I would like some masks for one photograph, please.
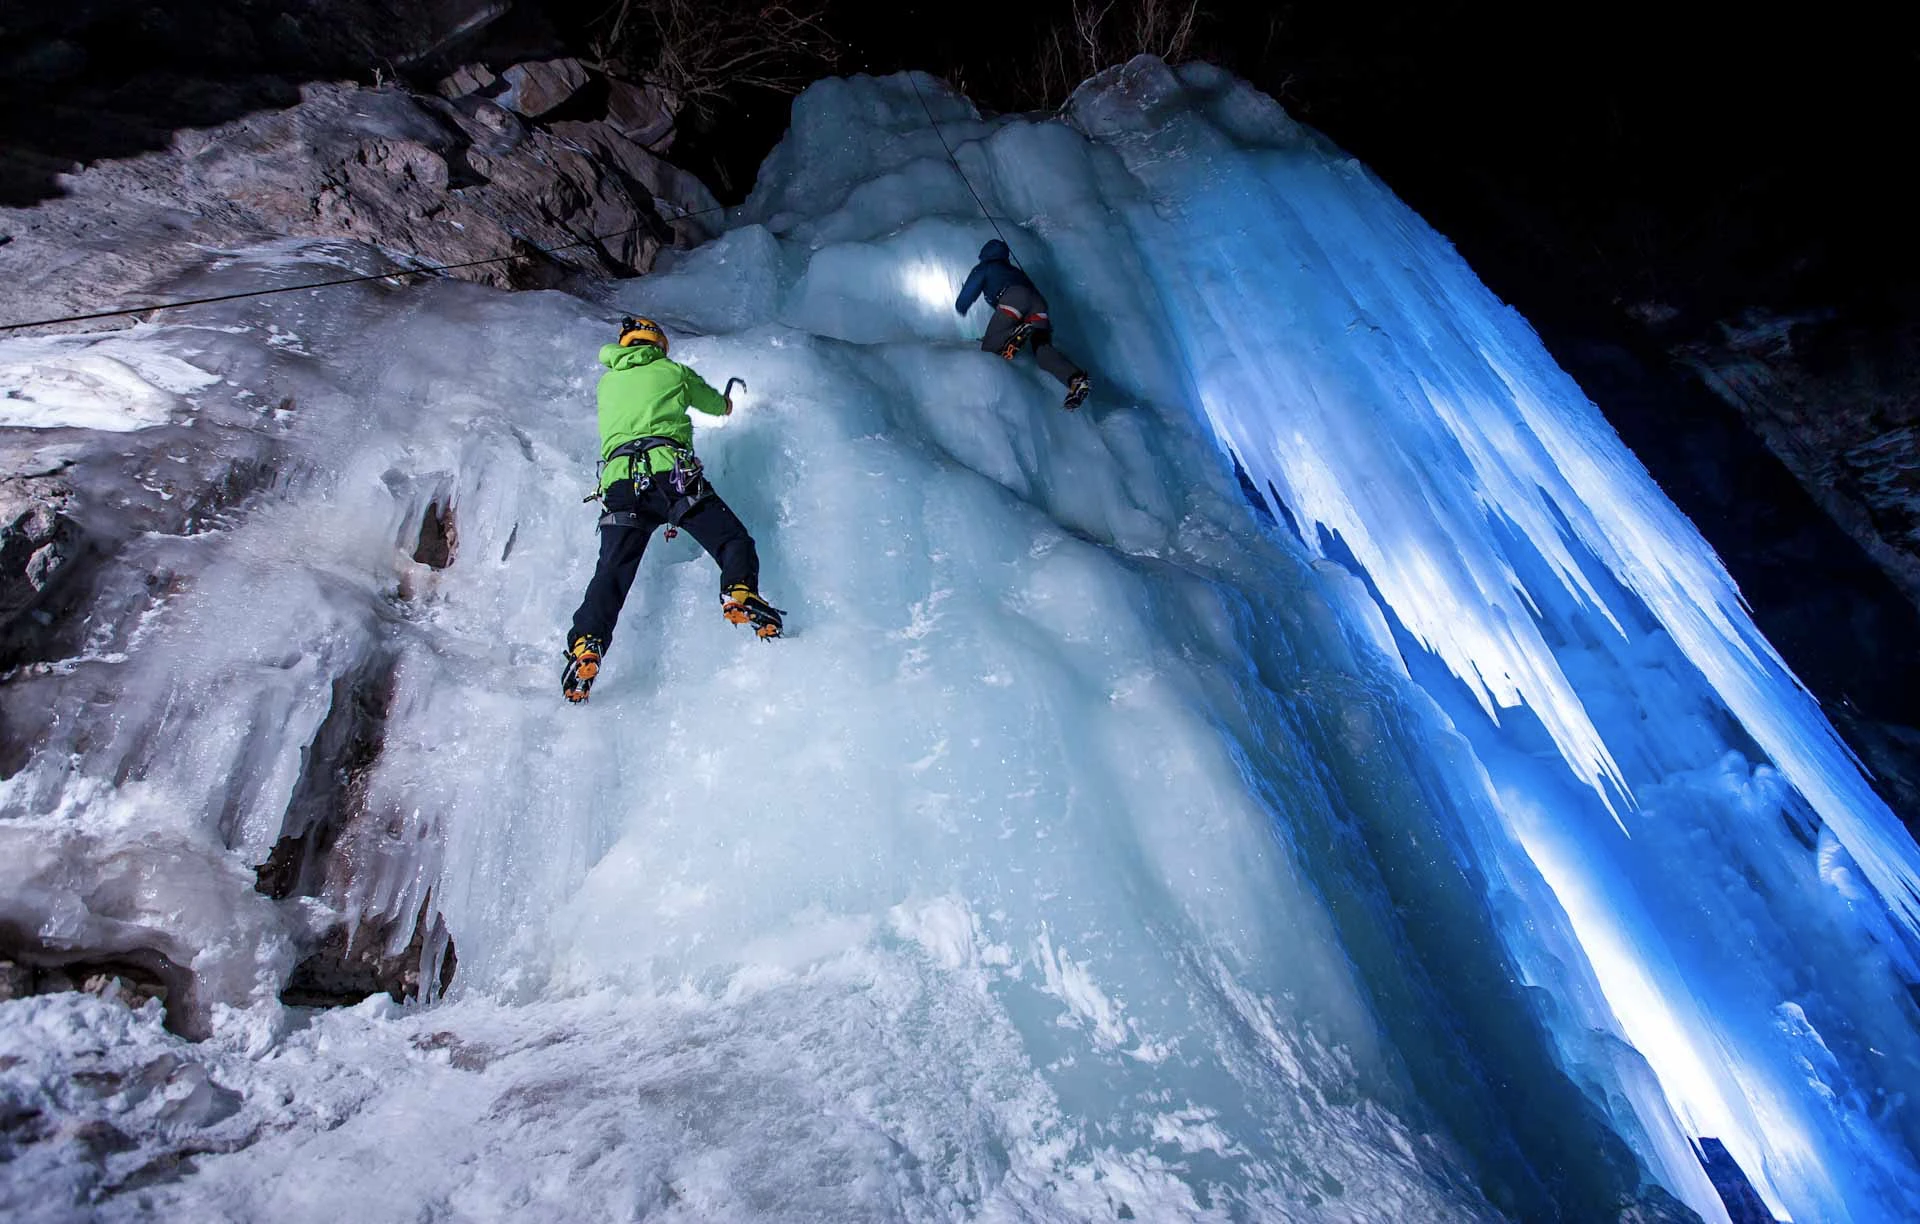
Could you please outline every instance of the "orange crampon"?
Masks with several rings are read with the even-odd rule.
[[[725,589],[722,594],[722,615],[731,623],[752,625],[758,638],[769,639],[780,636],[783,631],[783,611],[772,606],[745,584],[736,584]]]
[[[602,647],[599,641],[590,637],[581,637],[571,644],[566,653],[566,664],[563,674],[563,696],[571,703],[585,702],[599,669]]]

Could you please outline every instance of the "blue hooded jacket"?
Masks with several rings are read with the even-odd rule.
[[[976,299],[983,296],[990,306],[997,304],[999,297],[1007,288],[1017,285],[1032,289],[1036,287],[1027,275],[1009,262],[1010,250],[1002,240],[994,239],[987,242],[979,253],[980,262],[974,267],[963,285],[955,305],[956,312],[964,315]]]

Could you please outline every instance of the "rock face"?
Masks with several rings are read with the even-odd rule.
[[[84,164],[164,148],[178,128],[210,128],[253,112],[295,104],[302,82],[331,79],[380,80],[435,75],[469,59],[508,62],[560,54],[560,40],[534,8],[508,0],[297,0],[265,5],[246,0],[208,0],[164,5],[135,0],[88,0],[79,4],[10,4],[0,15],[0,204],[23,205],[58,193],[57,177]]]
[[[587,72],[577,59],[566,58],[549,61],[519,64],[509,68],[501,76],[507,88],[494,100],[500,105],[530,120],[544,119],[559,111],[582,93],[590,81]]]
[[[25,471],[0,478],[0,626],[4,626],[36,604],[40,597],[56,584],[79,550],[76,530],[65,513],[72,491],[58,479],[58,469],[41,472]]]
[[[607,107],[609,123],[614,129],[651,152],[664,155],[671,147],[675,133],[674,118],[680,108],[679,100],[662,88],[652,85],[640,86],[622,81],[612,81],[610,85]]]
[[[397,1002],[410,1002],[448,989],[457,972],[457,954],[440,916],[423,908],[411,928],[412,938],[398,954],[387,951],[392,922],[375,924],[371,930],[355,930],[344,925],[333,927],[310,953],[296,965],[280,998],[289,1006],[324,1007],[353,1005],[382,992]],[[433,990],[422,992],[422,967],[434,961],[428,950],[437,944],[445,950],[438,955],[438,976]]]
[[[1920,606],[1920,386],[1913,373],[1920,368],[1920,300],[1893,312],[1893,322],[1864,323],[1830,310],[1783,316],[1756,311],[1717,326],[1713,334],[1676,345],[1676,354],[1745,419],[1834,520],[1882,566],[1916,606]]]
[[[449,78],[476,88],[452,98],[338,84],[308,85],[298,105],[208,129],[181,131],[166,151],[98,165],[61,179],[68,195],[27,209],[0,209],[0,322],[19,322],[139,303],[143,288],[198,259],[205,249],[236,246],[279,236],[336,237],[364,242],[435,265],[468,264],[452,274],[504,287],[552,287],[574,274],[629,276],[648,270],[663,245],[704,240],[716,215],[713,197],[694,177],[671,166],[605,116],[609,92],[573,60],[514,67],[499,77],[477,68]],[[649,125],[629,103],[623,122],[644,132],[670,125],[670,116],[657,111]],[[585,114],[546,127],[502,102],[547,113]]]

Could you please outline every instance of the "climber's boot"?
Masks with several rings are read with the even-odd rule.
[[[1066,411],[1073,411],[1083,404],[1090,394],[1091,386],[1088,376],[1082,373],[1074,376],[1069,383],[1063,405]]]
[[[589,692],[599,670],[603,645],[597,638],[583,636],[575,639],[566,652],[562,683],[564,696],[570,703],[581,703],[588,700]]]
[[[783,611],[769,604],[750,588],[743,584],[735,584],[722,592],[722,612],[725,619],[734,624],[751,624],[759,638],[768,639],[780,636],[783,629]]]

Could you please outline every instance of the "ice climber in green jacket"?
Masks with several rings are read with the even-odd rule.
[[[650,319],[629,317],[622,322],[618,343],[603,346],[598,358],[607,369],[597,386],[601,457],[598,494],[603,504],[598,562],[568,636],[562,691],[569,702],[585,702],[649,539],[660,526],[684,529],[720,564],[722,613],[729,622],[751,625],[760,638],[770,639],[782,633],[782,613],[757,594],[759,562],[753,540],[738,518],[714,491],[694,453],[689,408],[714,416],[730,415],[733,403],[688,367],[668,359],[668,338]]]

